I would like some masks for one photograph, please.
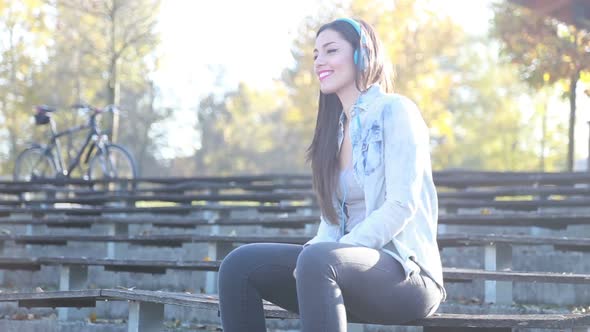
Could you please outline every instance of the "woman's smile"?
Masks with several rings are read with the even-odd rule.
[[[318,77],[320,81],[322,81],[331,75],[334,71],[332,70],[322,70],[318,72]]]

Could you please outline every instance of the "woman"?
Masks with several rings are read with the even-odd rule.
[[[304,245],[263,243],[239,246],[223,260],[219,272],[219,288],[221,320],[224,332],[266,331],[262,298],[300,315],[302,332],[346,331],[347,322],[362,322],[388,325],[403,323],[431,315],[446,298],[436,237],[438,213],[437,193],[432,179],[428,129],[416,105],[406,97],[391,93],[391,82],[379,41],[372,27],[362,20],[342,18],[324,25],[317,31],[314,52],[314,69],[320,83],[319,109],[314,137],[307,155],[312,167],[313,185],[320,206],[321,216],[317,235]]]

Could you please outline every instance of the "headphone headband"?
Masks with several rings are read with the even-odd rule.
[[[367,53],[365,49],[366,40],[363,32],[361,24],[357,21],[353,19],[344,17],[346,18],[339,18],[334,21],[341,21],[346,22],[351,25],[355,29],[359,36],[360,40],[360,45],[355,49],[353,57],[355,65],[362,71],[366,69],[367,57]]]
[[[362,31],[361,26],[358,22],[353,19],[349,18],[339,18],[335,20],[338,21],[343,21],[348,23],[353,26],[359,35],[359,37],[362,37]]]

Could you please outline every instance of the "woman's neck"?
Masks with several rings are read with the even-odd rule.
[[[356,103],[357,100],[360,95],[360,91],[356,88],[356,84],[352,84],[348,89],[338,92],[337,94],[343,107],[343,111],[344,111],[348,121],[350,119],[352,106]]]

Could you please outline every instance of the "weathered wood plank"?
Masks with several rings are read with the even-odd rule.
[[[0,269],[13,270],[39,270],[41,265],[71,265],[94,266],[102,266],[109,271],[121,271],[141,273],[165,273],[167,269],[202,271],[218,271],[221,261],[186,261],[164,260],[141,260],[119,259],[104,259],[81,257],[77,258],[67,257],[40,257],[36,258],[24,257],[1,257],[0,262]],[[443,267],[443,275],[446,282],[481,280],[489,280],[523,282],[550,283],[577,284],[590,284],[590,274],[510,271],[486,271],[488,270]]]
[[[590,198],[568,198],[570,199],[556,200],[514,200],[506,201],[484,200],[449,199],[443,199],[439,200],[439,206],[447,208],[487,208],[502,209],[519,211],[533,211],[542,208],[558,208],[581,207],[586,207],[590,206]]]
[[[164,273],[166,269],[185,270],[214,271],[218,271],[221,261],[190,261],[142,260],[108,259],[84,258],[52,257],[41,257],[36,260],[42,264],[47,264],[56,265],[60,264],[67,265],[83,265],[104,266],[106,270],[115,271],[143,272],[148,273]],[[162,271],[160,272],[152,272],[151,268],[154,271]]]
[[[4,301],[35,300],[62,299],[76,299],[95,298],[101,296],[101,289],[87,289],[85,290],[57,291],[45,292],[19,292],[9,293],[5,292],[0,294],[0,301]]]
[[[473,280],[477,279],[488,280],[524,282],[551,283],[582,284],[590,284],[590,274],[557,273],[541,272],[498,271],[491,271],[475,269],[452,268],[448,267],[443,269],[443,273],[445,281],[456,280]]]
[[[124,242],[137,245],[166,246],[175,247],[180,246],[184,243],[195,242],[215,242],[248,243],[268,242],[281,243],[302,244],[309,240],[310,236],[234,236],[212,235],[184,234],[138,235],[26,235],[0,234],[0,241],[13,241],[17,243],[28,244],[66,245],[68,241],[85,242]],[[558,237],[536,237],[524,235],[514,235],[492,234],[485,235],[475,234],[439,234],[438,239],[439,248],[465,246],[475,246],[488,245],[496,243],[506,243],[514,245],[553,245],[557,250],[580,251],[590,251],[590,238]]]
[[[180,246],[184,243],[199,242],[218,242],[241,243],[269,242],[302,244],[309,240],[310,236],[235,236],[213,235],[185,234],[134,235],[31,235],[22,235],[0,234],[0,241],[13,241],[24,244],[43,244],[66,245],[68,241],[83,242],[124,242],[139,245],[168,246]]]
[[[180,206],[135,207],[128,207],[124,206],[118,207],[82,207],[60,208],[55,207],[51,208],[39,207],[20,207],[14,208],[0,207],[0,215],[23,214],[45,215],[50,214],[85,215],[98,215],[110,213],[145,213],[162,214],[166,213],[171,214],[186,214],[199,211],[242,211],[255,210],[261,212],[271,212],[278,213],[293,212],[298,209],[313,208],[313,206],[255,206],[233,205],[200,205]]]
[[[5,270],[21,270],[36,271],[40,270],[42,263],[38,262],[37,258],[19,257],[0,257],[0,269]]]
[[[433,316],[423,319],[408,323],[408,325],[422,326],[471,327],[496,328],[508,327],[523,328],[535,328],[556,329],[571,328],[575,326],[590,326],[590,314],[508,314],[504,315],[498,314],[481,315],[471,314],[455,314],[449,313],[439,314],[435,313]]]
[[[571,250],[588,250],[590,247],[590,238],[560,237],[547,237],[523,235],[517,235],[495,234],[490,234],[485,235],[475,234],[438,234],[438,243],[440,247],[458,246],[483,245],[498,243],[506,243],[516,245],[541,245],[566,246]]]
[[[101,289],[99,290],[92,290],[61,292],[33,293],[0,294],[0,301],[18,301],[31,307],[52,305],[69,306],[82,304],[98,300],[126,300],[184,306],[200,309],[211,310],[218,310],[218,298],[214,295],[180,293],[138,290]],[[494,314],[488,315],[468,314],[436,313],[429,317],[402,324],[410,326],[420,326],[500,328],[506,327],[559,329],[583,326],[590,326],[590,314]],[[265,317],[272,318],[292,319],[299,318],[297,314],[283,309],[265,301]]]
[[[578,196],[590,196],[590,187],[555,186],[543,186],[539,187],[527,186],[504,186],[500,187],[469,188],[469,190],[443,191],[438,192],[438,197],[441,199],[493,199],[497,197],[526,196],[542,196],[547,197],[553,195],[567,196],[571,195]]]
[[[485,225],[496,226],[512,226],[516,227],[523,226],[534,226],[550,228],[564,228],[570,225],[577,225],[590,224],[590,215],[573,212],[565,213],[525,213],[495,213],[487,215],[440,215],[438,220],[439,224],[456,225],[464,225],[481,226]]]
[[[313,192],[309,191],[306,193],[300,192],[258,193],[228,194],[154,194],[150,195],[131,193],[119,193],[86,195],[82,197],[65,197],[49,199],[11,200],[0,201],[0,205],[13,205],[26,204],[31,205],[64,203],[83,204],[102,204],[110,202],[126,202],[153,201],[189,203],[193,201],[208,202],[246,202],[269,203],[275,203],[288,200],[298,201],[315,197]]]
[[[204,225],[212,225],[207,219],[166,215],[162,217],[129,215],[125,217],[109,216],[56,216],[34,217],[23,216],[0,218],[0,224],[13,225],[29,224],[34,225],[46,225],[50,227],[90,227],[94,224],[104,224],[108,223],[119,224],[150,224],[155,227],[174,227],[187,228]],[[570,225],[590,225],[590,214],[575,213],[542,214],[536,213],[496,213],[488,215],[441,215],[438,220],[439,224],[454,225],[493,226],[510,226],[514,227],[525,226],[534,226],[555,229],[562,229]],[[265,216],[246,218],[222,218],[215,220],[214,225],[260,225],[264,227],[287,228],[298,228],[310,224],[317,224],[319,220],[319,215],[311,216],[293,216],[285,217]]]

